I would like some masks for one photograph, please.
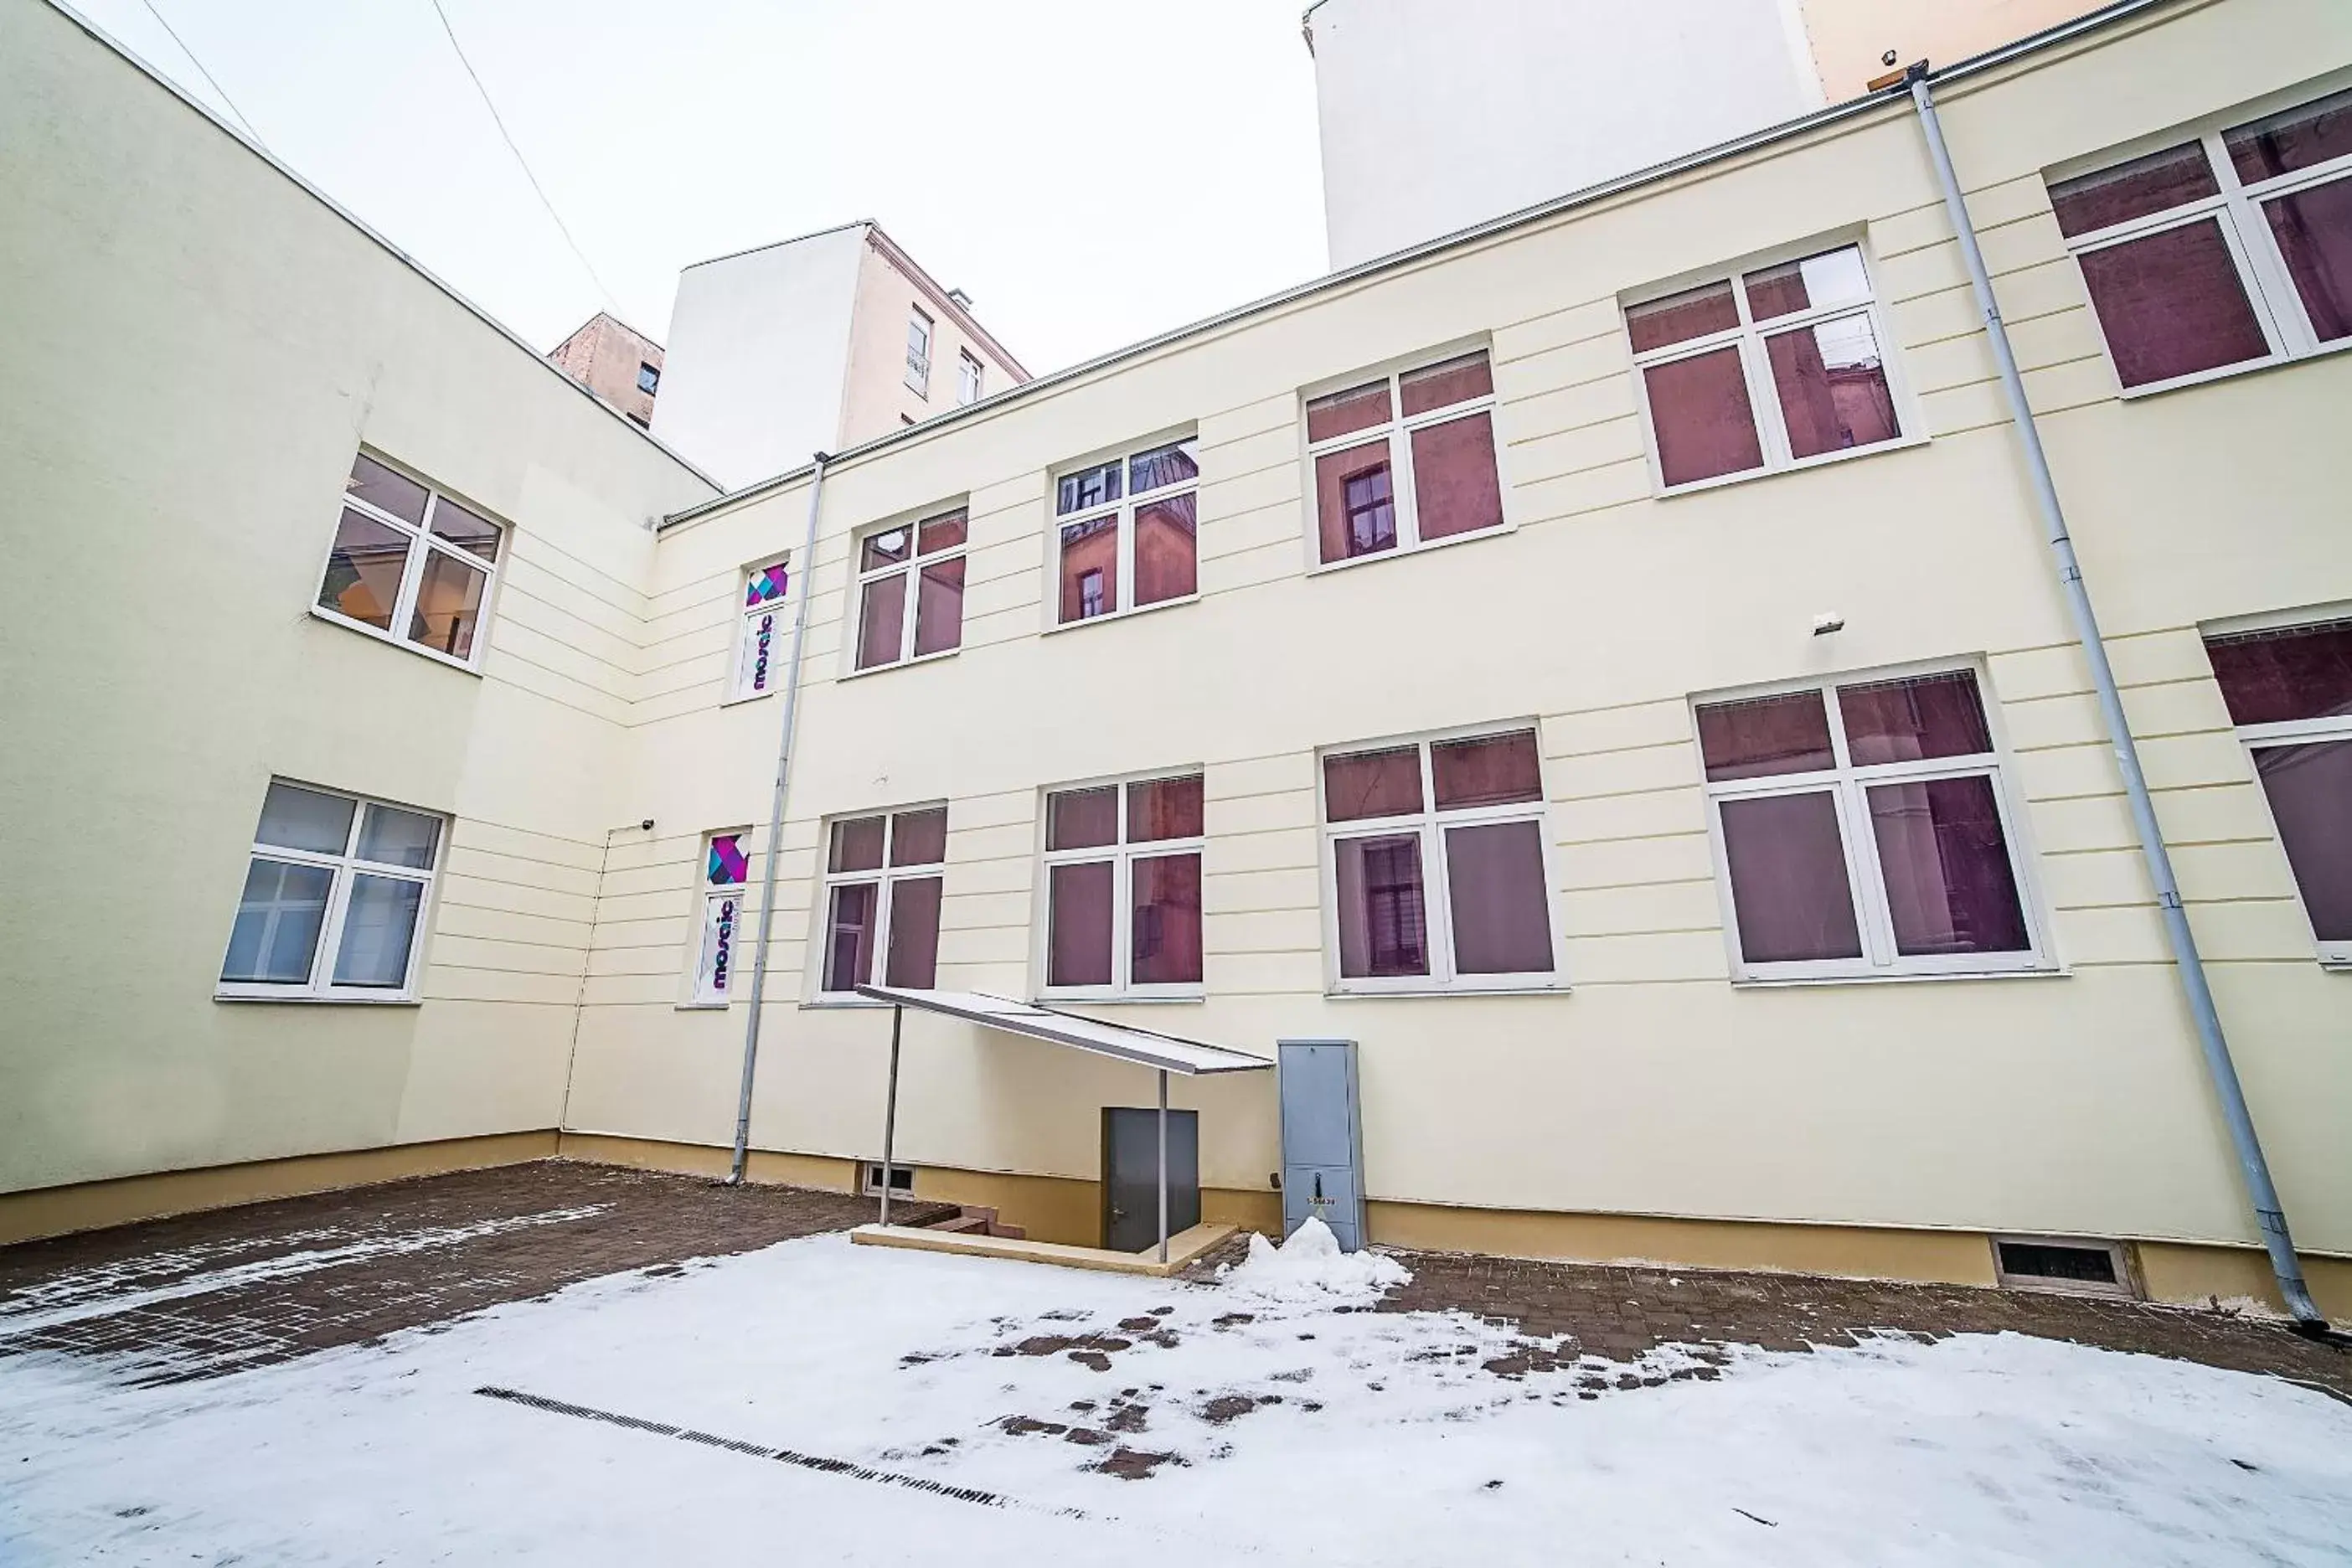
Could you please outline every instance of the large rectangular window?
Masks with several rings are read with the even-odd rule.
[[[1197,592],[1197,440],[1185,438],[1060,475],[1055,488],[1057,625],[1107,616],[1190,597]]]
[[[1895,441],[1903,435],[1871,280],[1859,247],[1850,245],[1747,271],[1627,306],[1624,312],[1659,481],[1666,490],[1745,473],[1784,468]]]
[[[819,978],[820,994],[836,998],[851,996],[860,983],[929,989],[935,984],[948,807],[940,805],[835,820],[827,828],[824,889],[825,936]]]
[[[1736,979],[1859,977],[2026,970],[2045,965],[1992,737],[1973,669],[1957,668],[1885,679],[1859,679],[1699,703],[1696,714],[1719,876],[1728,894]]]
[[[504,535],[500,527],[432,489],[361,453],[347,478],[343,507],[313,612],[324,618],[384,637],[470,668],[479,660],[483,623]]]
[[[783,677],[786,627],[782,613],[789,585],[788,573],[782,561],[750,569],[745,574],[731,693],[738,700],[767,695],[777,688]]]
[[[1048,793],[1045,803],[1044,994],[1103,998],[1199,995],[1202,983],[1202,858],[1204,832],[1202,779],[1198,773],[1092,785]]]
[[[1324,755],[1320,767],[1328,921],[1338,990],[1523,989],[1559,984],[1546,858],[1543,787],[1535,729],[1520,729],[1403,742]]]
[[[445,819],[436,815],[279,781],[268,789],[217,990],[222,996],[400,1001],[413,995],[422,928],[444,836]]]
[[[2173,145],[2049,184],[2053,211],[2079,267],[2119,383],[2126,390],[2149,391],[2315,353],[2352,341],[2352,89],[2257,119],[2189,131]]]
[[[2238,733],[2249,749],[2324,963],[2352,965],[2352,618],[2322,623],[2215,636],[2206,639],[2209,656]]]
[[[1492,416],[1494,391],[1488,356],[1484,350],[1397,373],[1307,402],[1306,420],[1317,517],[1318,560],[1327,565],[1499,529],[1505,522]]]
[[[743,945],[748,874],[748,829],[709,834],[705,844],[696,973],[692,1001],[698,1006],[725,1006],[736,990],[738,953]]]
[[[863,670],[957,649],[961,644],[968,526],[966,511],[959,508],[910,524],[900,524],[866,533],[856,543],[856,595],[858,630],[855,668]]]
[[[906,364],[904,381],[908,388],[927,399],[933,336],[933,321],[919,309],[910,309],[907,335]]]

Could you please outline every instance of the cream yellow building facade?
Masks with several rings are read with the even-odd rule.
[[[2125,1246],[2140,1289],[2170,1300],[2269,1291],[2256,1236],[1957,249],[1906,98],[1832,110],[1740,148],[1452,238],[976,404],[842,456],[825,471],[815,548],[797,551],[813,479],[804,473],[709,501],[701,481],[40,6],[11,12],[11,133],[43,122],[108,126],[113,160],[177,165],[217,203],[257,205],[218,243],[248,257],[253,231],[345,252],[337,277],[382,270],[370,310],[313,289],[247,401],[121,411],[153,358],[84,356],[79,400],[16,416],[59,434],[10,463],[57,580],[104,527],[207,607],[169,658],[86,605],[30,594],[11,617],[9,1044],[1,1215],[15,1233],[325,1176],[299,1163],[180,1189],[151,1175],[299,1155],[425,1168],[530,1147],[696,1169],[722,1167],[734,1128],[786,611],[806,595],[808,626],[754,1106],[754,1174],[847,1185],[878,1152],[887,1013],[838,997],[840,824],[945,808],[944,844],[862,879],[936,878],[936,956],[921,977],[1269,1052],[1277,1038],[1360,1042],[1364,1159],[1375,1240],[1992,1282],[1991,1237],[2073,1237]],[[2233,1049],[2323,1305],[2352,1312],[2352,978],[2290,856],[2208,639],[2352,617],[2351,363],[2285,252],[2248,252],[2245,214],[2341,170],[2322,160],[2183,199],[2234,235],[2261,352],[2178,371],[2094,256],[2134,238],[2071,182],[2352,88],[2352,16],[2322,0],[2177,0],[2118,9],[1936,88]],[[215,998],[271,779],[323,787],[446,818],[446,853],[398,1006]],[[1136,1070],[911,1016],[898,1128],[918,1193],[1001,1205],[1035,1236],[1093,1241],[1104,1106],[1148,1104]],[[466,668],[307,612],[356,451],[429,482],[503,530],[483,650]],[[11,265],[126,332],[165,290],[234,282],[236,321],[302,306],[248,268],[167,268],[107,247],[125,188],[51,172],[19,191],[81,248]],[[1049,831],[1049,797],[1197,775],[1201,821],[1137,829],[1094,858],[1129,996],[1055,985],[1091,955],[1056,947],[1088,858]],[[1928,961],[1885,802],[1963,799],[1975,826],[1976,926]],[[1276,1102],[1265,1082],[1212,1082],[1178,1103],[1198,1110],[1204,1212],[1270,1226]],[[1810,792],[1841,805],[1849,939],[1775,926],[1746,895],[1810,829],[1769,803]],[[1198,854],[1198,981],[1135,861]],[[1863,719],[1890,691],[1977,737],[1890,759]],[[88,814],[143,846],[135,885],[89,876],[75,826]],[[1801,788],[1783,763],[1803,715],[1742,752],[1753,714],[1835,706]],[[1417,807],[1345,795],[1366,752],[1412,752]],[[1108,575],[1088,585],[1067,554],[1106,517]],[[1366,936],[1372,881],[1416,934]],[[715,896],[730,905],[728,984],[714,989]],[[455,405],[446,383],[479,388],[490,410]]]

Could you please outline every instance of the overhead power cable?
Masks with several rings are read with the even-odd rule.
[[[218,97],[257,144],[267,145],[251,121],[236,105],[218,81],[172,26],[152,0],[142,0],[142,5]]]

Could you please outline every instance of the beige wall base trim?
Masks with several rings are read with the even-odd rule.
[[[722,1178],[730,1173],[733,1151],[726,1147],[598,1133],[564,1131],[556,1151],[561,1158],[651,1171]],[[847,1194],[859,1188],[859,1163],[849,1159],[754,1149],[750,1152],[746,1175],[751,1182]]]
[[[1158,1260],[1157,1248],[1136,1254],[1032,1240],[895,1226],[870,1225],[857,1227],[850,1233],[853,1243],[1024,1261],[1162,1279],[1186,1267],[1235,1233],[1235,1226],[1223,1223],[1202,1223],[1170,1237],[1167,1261]]]
[[[0,1246],[205,1210],[370,1184],[416,1176],[504,1165],[551,1157],[557,1152],[557,1133],[537,1131],[308,1155],[140,1175],[0,1194]]]
[[[2145,1241],[2135,1244],[2138,1267],[2148,1298],[2156,1300],[2210,1307],[2251,1300],[2284,1316],[2267,1253],[2260,1248]],[[2300,1254],[2311,1293],[2324,1313],[2339,1326],[2352,1320],[2352,1259]]]

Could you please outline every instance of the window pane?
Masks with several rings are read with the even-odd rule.
[[[459,659],[469,658],[475,647],[487,575],[438,551],[429,552],[423,571],[409,632],[409,639]]]
[[[358,859],[419,869],[429,869],[434,866],[439,825],[437,818],[376,804],[366,807],[356,851]]]
[[[1433,744],[1431,760],[1435,803],[1439,810],[1530,802],[1541,799],[1541,782],[1535,731],[1525,731]]]
[[[1908,955],[2021,952],[2031,947],[1990,777],[1977,776],[1874,786],[1865,792],[1898,952]]]
[[[410,546],[410,537],[396,529],[348,510],[342,513],[317,604],[346,616],[389,632]]]
[[[885,979],[887,985],[929,988],[935,984],[942,879],[930,877],[899,879],[891,888],[890,926]]]
[[[1744,279],[1751,319],[1761,323],[1799,311],[1869,300],[1870,292],[1859,249],[1852,246],[1749,273]]]
[[[2052,185],[2049,192],[2062,233],[2071,237],[2218,194],[2219,187],[2201,144],[2193,142]]]
[[[870,535],[863,542],[859,569],[861,573],[905,562],[913,545],[913,530],[903,526]]]
[[[919,866],[943,863],[947,816],[946,806],[897,814],[891,819],[889,858],[891,866]]]
[[[2352,742],[2336,742],[2261,748],[2254,752],[2255,765],[2316,936],[2328,942],[2352,942]]]
[[[2308,189],[2264,203],[2262,207],[2319,342],[2331,342],[2352,334],[2352,177]]]
[[[778,633],[778,612],[772,607],[744,616],[742,626],[742,645],[738,654],[737,694],[740,696],[761,695],[770,690],[780,671],[774,668]]]
[[[1320,560],[1329,563],[1393,549],[1397,541],[1388,442],[1382,439],[1316,458]]]
[[[1467,417],[1412,430],[1410,436],[1420,537],[1424,541],[1499,526],[1504,521],[1490,415],[1481,412]]]
[[[914,654],[919,656],[960,647],[966,561],[960,556],[922,566],[919,576]]]
[[[2217,220],[2206,219],[2080,255],[2077,258],[2123,386],[2137,386],[2265,356],[2270,350]]]
[[[428,493],[426,489],[362,455],[357,456],[346,483],[346,492],[386,512],[422,526]]]
[[[2224,132],[2223,141],[2241,180],[2250,184],[2312,166],[2352,153],[2352,90],[2345,90]]]
[[[740,895],[728,894],[705,899],[702,935],[697,974],[697,999],[703,1001],[727,1001],[730,989],[735,942],[742,905]]]
[[[1202,980],[1202,857],[1196,853],[1137,858],[1132,863],[1131,984],[1197,984]]]
[[[860,631],[857,663],[860,669],[883,666],[901,658],[904,642],[907,584],[905,574],[895,574],[867,582],[861,592]]]
[[[1328,756],[1324,759],[1325,821],[1335,823],[1419,812],[1423,805],[1418,746]]]
[[[1310,444],[1322,441],[1386,423],[1392,414],[1388,383],[1384,380],[1310,401],[1306,408]]]
[[[1049,942],[1046,984],[1051,986],[1108,985],[1112,983],[1112,863],[1107,861],[1051,867],[1049,874]]]
[[[1198,590],[1197,561],[1196,496],[1190,493],[1139,507],[1134,519],[1135,597],[1139,606],[1190,596]]]
[[[1057,484],[1056,516],[1091,510],[1116,501],[1121,495],[1121,464],[1116,461],[1064,476]]]
[[[1793,458],[1799,458],[1892,440],[1900,433],[1879,348],[1868,315],[1855,315],[1772,336],[1766,344]]]
[[[926,520],[919,525],[918,554],[928,555],[965,544],[968,533],[968,515],[960,510]]]
[[[706,866],[706,885],[719,887],[740,885],[746,881],[748,874],[748,858],[743,847],[744,834],[713,835],[710,841]]]
[[[1487,355],[1481,352],[1404,374],[1400,379],[1401,400],[1403,412],[1408,417],[1493,394],[1493,386]]]
[[[2352,619],[2312,626],[2219,637],[2207,640],[2207,650],[2233,722],[2243,725],[2352,715]]]
[[[1728,279],[1626,309],[1625,315],[1633,351],[1643,353],[1736,328],[1739,323],[1738,310]]]
[[[860,983],[870,983],[873,968],[873,952],[879,898],[878,886],[871,882],[834,888],[830,901],[824,962],[824,990],[838,993],[852,992]]]
[[[424,883],[357,873],[344,920],[333,979],[335,984],[396,989],[404,984],[425,889]]]
[[[1114,512],[1086,522],[1065,526],[1061,531],[1059,621],[1064,624],[1110,613],[1118,608],[1118,515]]]
[[[1835,765],[1824,704],[1818,689],[1698,707],[1697,728],[1707,780],[1725,781],[1821,770]]]
[[[1467,974],[1551,973],[1553,967],[1539,825],[1531,821],[1449,828],[1444,833],[1449,900],[1456,971]]]
[[[1347,978],[1423,975],[1429,973],[1420,837],[1410,835],[1340,839],[1334,846],[1341,976]]]
[[[785,566],[781,563],[753,570],[748,574],[744,606],[750,609],[783,598],[788,586],[788,574]]]
[[[856,872],[880,868],[883,862],[886,818],[880,815],[835,822],[832,826],[827,869],[832,872]]]
[[[1049,794],[1047,804],[1047,850],[1056,850],[1108,846],[1118,842],[1118,793],[1115,785]]]
[[[347,848],[355,803],[348,799],[273,781],[268,787],[255,840],[258,843],[328,855],[341,855]]]
[[[1858,958],[1862,951],[1833,795],[1821,792],[1726,800],[1718,804],[1741,953],[1748,963]]]
[[[1993,748],[1973,671],[1958,670],[1920,677],[1837,688],[1850,760],[1856,766],[1986,753]]]
[[[1137,455],[1129,460],[1131,494],[1139,494],[1192,479],[1198,476],[1197,437],[1175,443]]]
[[[486,561],[496,562],[501,531],[495,525],[444,496],[436,500],[432,521],[432,532]]]
[[[222,972],[221,981],[299,984],[308,981],[334,874],[330,868],[293,865],[257,858],[250,863]]]
[[[1203,833],[1203,780],[1199,774],[1187,777],[1133,783],[1127,785],[1127,842],[1134,843],[1201,837]]]
[[[1646,367],[1643,371],[1664,483],[1677,485],[1760,467],[1764,458],[1738,348],[1727,347],[1685,359]]]

